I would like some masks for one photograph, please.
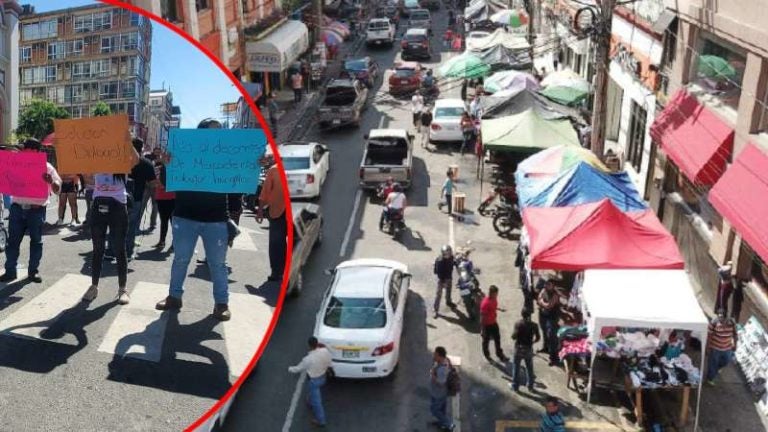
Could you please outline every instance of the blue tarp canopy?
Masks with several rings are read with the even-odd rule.
[[[517,190],[521,208],[530,207],[558,207],[573,206],[600,201],[606,198],[610,199],[614,205],[624,212],[640,210],[644,210],[648,208],[626,172],[614,173],[605,173],[598,170],[583,161],[556,177],[540,178],[517,178]]]

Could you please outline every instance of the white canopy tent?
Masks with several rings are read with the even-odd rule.
[[[585,270],[581,291],[582,303],[591,340],[594,347],[600,338],[602,327],[633,327],[688,330],[702,334],[701,370],[703,374],[706,348],[706,336],[709,323],[694,294],[688,276],[684,270],[622,270]],[[588,386],[587,403],[591,399],[592,375],[596,354],[593,348]],[[699,383],[696,416],[694,430],[698,429],[699,409],[703,376]]]

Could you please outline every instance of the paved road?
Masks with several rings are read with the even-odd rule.
[[[0,431],[49,430],[109,431],[114,430],[181,430],[208,409],[225,393],[253,356],[269,324],[279,289],[276,284],[262,285],[268,273],[266,225],[261,228],[247,212],[242,221],[244,233],[229,252],[231,307],[233,318],[224,324],[210,316],[213,307],[212,290],[207,267],[192,262],[185,287],[184,307],[180,313],[163,313],[154,310],[154,303],[167,295],[172,254],[155,251],[150,247],[158,241],[158,231],[139,237],[138,259],[129,263],[128,286],[132,299],[128,306],[118,306],[115,301],[117,285],[115,264],[105,264],[98,298],[88,306],[79,300],[90,284],[90,253],[92,248],[84,230],[50,227],[45,230],[41,285],[20,281],[0,286],[0,376],[3,384],[0,392]],[[29,246],[25,240],[20,264],[26,266]],[[48,222],[55,222],[55,200],[48,210]],[[203,248],[200,242],[196,258],[202,258]],[[0,265],[6,261],[2,253]]]
[[[479,205],[480,185],[475,178],[477,159],[471,155],[461,156],[449,147],[423,149],[417,144],[414,159],[414,184],[408,192],[407,231],[399,242],[380,232],[377,225],[381,207],[371,202],[368,195],[358,193],[357,170],[362,154],[363,135],[368,129],[379,127],[410,128],[411,116],[408,102],[391,99],[384,83],[367,112],[359,129],[343,130],[323,135],[311,130],[307,138],[320,140],[331,148],[333,166],[320,202],[325,214],[325,242],[315,253],[304,274],[305,287],[301,297],[286,302],[277,327],[257,370],[244,384],[227,419],[225,431],[310,431],[309,412],[303,401],[305,394],[297,385],[297,377],[287,372],[287,367],[298,362],[305,353],[305,340],[312,332],[316,313],[329,279],[323,271],[347,259],[377,257],[396,259],[409,265],[414,276],[408,300],[399,368],[393,378],[367,381],[333,380],[325,389],[324,394],[330,429],[336,431],[430,431],[428,376],[432,351],[436,345],[444,345],[450,353],[462,359],[463,390],[454,417],[460,419],[463,431],[526,431],[541,413],[542,402],[549,393],[565,397],[567,415],[592,421],[577,425],[576,430],[617,430],[615,424],[623,424],[616,409],[608,408],[597,414],[584,408],[576,396],[565,390],[565,380],[561,370],[548,368],[545,357],[536,357],[535,368],[542,386],[533,394],[514,395],[508,388],[509,376],[505,365],[488,363],[481,355],[478,328],[466,322],[462,308],[452,311],[443,306],[442,315],[436,320],[427,311],[434,300],[434,281],[431,264],[443,244],[462,245],[469,239],[477,249],[474,255],[475,264],[482,268],[481,283],[485,290],[491,283],[500,286],[501,324],[505,344],[509,349],[511,328],[519,313],[522,301],[513,264],[515,242],[496,237],[489,219],[470,214],[461,222],[451,219],[436,207],[447,166],[456,163],[459,167],[458,189],[467,193],[469,210]],[[373,56],[383,67],[391,65],[400,49],[369,50],[364,54]],[[458,97],[458,83],[441,82],[443,97]],[[454,53],[441,53],[428,66],[436,68]],[[439,23],[438,36],[447,19],[441,11],[434,20]]]

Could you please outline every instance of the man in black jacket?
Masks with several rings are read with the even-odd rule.
[[[513,366],[513,380],[511,386],[514,391],[518,391],[520,380],[520,370],[521,362],[525,361],[527,372],[527,385],[530,391],[533,391],[535,379],[533,364],[533,344],[537,343],[540,339],[540,333],[538,325],[531,321],[531,310],[525,307],[522,312],[522,319],[517,322],[514,327],[512,338],[515,342]]]
[[[438,280],[437,283],[435,300],[434,305],[434,316],[436,319],[439,315],[439,307],[444,289],[446,293],[446,304],[450,307],[456,306],[451,300],[452,277],[455,266],[455,262],[451,247],[446,245],[441,248],[441,254],[435,261],[433,271]]]

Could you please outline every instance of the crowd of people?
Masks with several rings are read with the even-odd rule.
[[[30,242],[27,280],[38,283],[43,281],[40,269],[43,256],[43,233],[46,220],[46,209],[55,194],[59,198],[57,226],[64,225],[66,206],[70,207],[71,217],[70,228],[82,230],[92,243],[90,262],[91,283],[81,300],[90,303],[98,296],[104,262],[115,262],[117,273],[117,303],[123,305],[130,303],[128,285],[128,263],[136,259],[137,237],[148,214],[150,232],[156,229],[158,217],[160,227],[159,240],[152,248],[159,252],[165,251],[170,230],[172,241],[166,252],[173,255],[168,295],[156,304],[158,310],[181,309],[186,276],[198,239],[202,239],[205,258],[197,261],[209,269],[213,288],[214,306],[212,315],[221,321],[230,320],[227,253],[239,231],[238,227],[243,209],[243,194],[188,191],[168,192],[167,188],[167,166],[172,156],[159,147],[143,155],[144,140],[133,138],[132,167],[129,173],[59,174],[51,163],[46,163],[46,172],[41,175],[48,188],[46,197],[3,196],[8,208],[8,240],[5,252],[5,271],[0,277],[0,282],[12,283],[18,279],[18,262],[23,238],[28,235]],[[267,217],[270,225],[269,255],[271,272],[269,281],[282,281],[286,251],[287,228],[283,193],[274,159],[268,155],[260,161],[268,173],[259,198],[257,218]],[[28,137],[19,148],[8,147],[5,151],[46,152],[39,140]],[[213,119],[204,119],[197,127],[201,129],[222,129],[221,123]],[[83,194],[86,204],[85,219],[81,222],[79,217],[78,194]]]

